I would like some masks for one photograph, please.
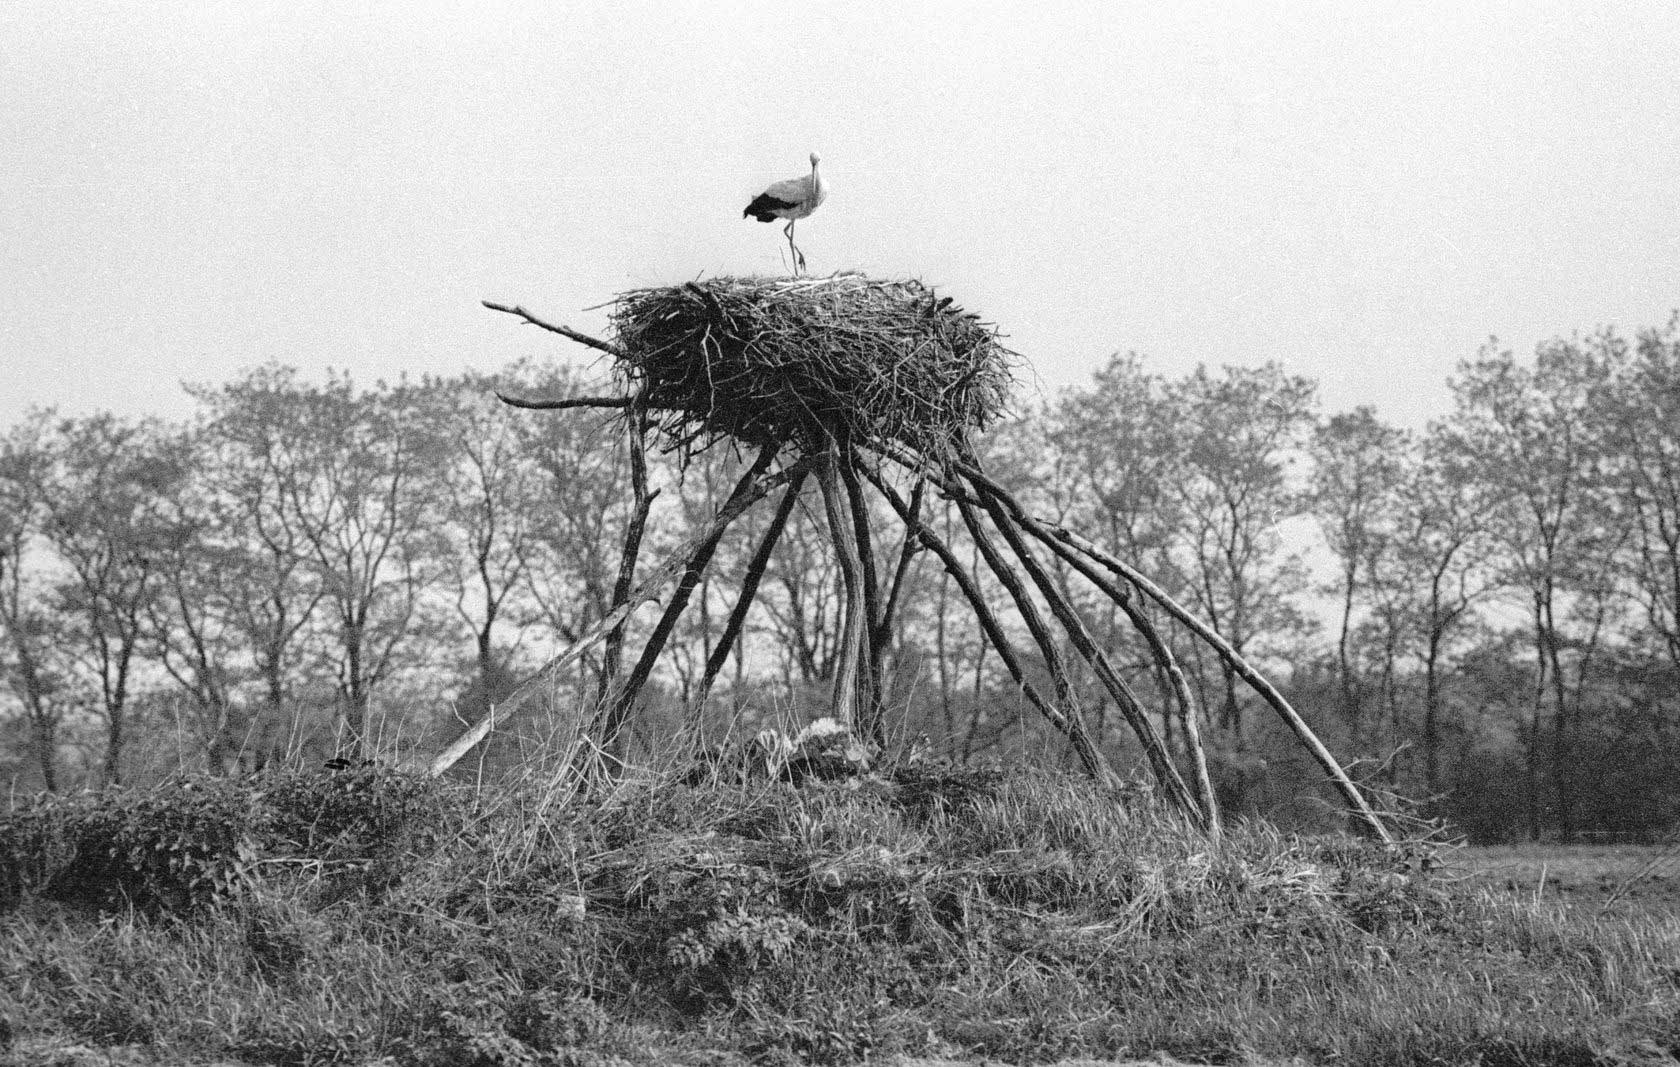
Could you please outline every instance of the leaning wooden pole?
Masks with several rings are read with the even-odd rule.
[[[1063,709],[1041,693],[1026,676],[1019,653],[990,608],[971,574],[946,543],[875,473],[865,470],[865,475],[904,522],[909,533],[915,536],[922,546],[935,554],[975,612],[984,634],[1022,694],[1056,730],[1066,737],[1086,771],[1093,779],[1106,785],[1119,781],[1119,777],[1086,732],[1075,708]]]
[[[1009,595],[1045,661],[1046,670],[1050,674],[1058,705],[1066,707],[1071,717],[1077,717],[1075,709],[1080,708],[1064,660],[1051,632],[1017,572],[1010,565],[979,521],[974,506],[964,499],[953,499],[963,523],[986,565]]]
[[[744,627],[746,617],[756,597],[758,588],[767,569],[773,550],[780,539],[802,491],[808,474],[802,472],[791,480],[745,572],[741,588],[724,630],[708,659],[701,682],[690,705],[691,718],[704,705],[715,681]]]
[[[1207,643],[1231,668],[1273,708],[1321,767],[1353,810],[1378,839],[1387,844],[1394,843],[1391,834],[1355,784],[1348,777],[1339,763],[1282,694],[1217,632],[1180,605],[1162,589],[1135,569],[1079,535],[1057,524],[1045,524],[1052,534],[1132,584]]]
[[[619,569],[615,582],[612,604],[615,609],[626,601],[633,586],[642,543],[653,500],[661,490],[648,488],[646,456],[646,415],[640,409],[632,407],[624,425],[628,443],[634,504],[630,518],[626,525]],[[626,628],[627,617],[607,635],[603,656],[602,671],[596,701],[603,701],[618,679]]]
[[[1021,536],[996,493],[982,489],[980,495],[984,506],[999,531],[1080,655],[1093,670],[1140,743],[1156,780],[1171,802],[1189,815],[1205,829],[1211,826],[1210,818],[1191,794],[1135,695],[1094,640],[1078,611],[1061,592]]]
[[[855,730],[862,722],[869,699],[867,688],[869,681],[863,674],[867,650],[864,643],[865,624],[862,588],[863,576],[854,526],[840,482],[838,469],[843,460],[830,439],[830,447],[821,458],[817,476],[831,537],[840,568],[844,600],[839,644],[835,657],[831,703],[833,715]]]
[[[906,531],[893,577],[881,609],[881,617],[877,620],[875,632],[871,636],[871,656],[876,665],[877,677],[881,672],[880,667],[890,640],[894,623],[909,579],[914,558],[922,546],[907,522]],[[926,479],[916,478],[908,508],[908,515],[913,519],[920,517],[926,485]]]
[[[1081,703],[1073,689],[1066,665],[1048,626],[1020,576],[981,524],[973,506],[964,499],[953,499],[955,504],[989,569],[1010,595],[1051,675],[1057,705],[1065,711],[1068,737],[1077,749],[1087,749],[1094,753],[1099,751],[1087,732]],[[1106,759],[1100,764],[1107,769]]]
[[[699,585],[728,526],[746,510],[745,500],[763,495],[753,491],[761,483],[763,474],[780,450],[780,445],[772,444],[763,447],[749,469],[741,476],[710,529],[708,537],[697,545],[679,582],[634,666],[622,685],[614,687],[601,714],[599,736],[602,747],[611,757],[618,758],[622,731],[637,698],[695,589]]]
[[[1186,679],[1177,659],[1147,615],[1140,609],[1130,591],[1118,585],[1085,557],[1051,534],[1045,525],[1025,510],[1016,499],[995,482],[972,468],[969,477],[976,487],[988,490],[1006,507],[1015,523],[1079,573],[1107,598],[1118,606],[1144,639],[1154,659],[1166,673],[1179,709],[1194,774],[1198,801],[1205,815],[1205,825],[1212,836],[1220,834],[1220,816],[1196,716],[1196,707]]]
[[[808,468],[802,461],[755,482],[744,495],[731,499],[706,528],[687,540],[637,585],[624,602],[582,633],[576,641],[523,681],[502,701],[425,765],[427,772],[434,777],[446,772],[496,728],[507,724],[526,712],[537,696],[552,691],[567,669],[593,647],[605,640],[609,632],[644,603],[657,598],[661,591],[688,570],[699,551],[722,529],[767,493],[804,472]]]

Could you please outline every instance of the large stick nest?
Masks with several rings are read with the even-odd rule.
[[[627,292],[615,299],[613,317],[620,371],[651,420],[679,446],[726,436],[755,445],[788,443],[811,452],[825,447],[829,437],[867,445],[870,441],[898,442],[932,458],[945,456],[969,429],[981,429],[1001,415],[1012,384],[1012,354],[1000,344],[997,329],[914,281],[877,281],[853,272],[822,278],[723,278]]]

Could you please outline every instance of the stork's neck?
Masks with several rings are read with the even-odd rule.
[[[819,164],[813,163],[810,177],[811,195],[811,201],[813,208],[824,199],[826,192],[819,171]]]

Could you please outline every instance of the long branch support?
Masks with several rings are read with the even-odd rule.
[[[705,538],[696,544],[677,586],[628,677],[608,698],[601,719],[600,739],[604,750],[616,758],[620,756],[621,734],[632,707],[695,589],[698,585],[729,525],[742,514],[751,503],[763,495],[761,488],[767,482],[762,476],[779,449],[773,445],[762,449],[752,465],[742,476],[714,520]]]
[[[808,467],[801,461],[754,483],[745,494],[733,499],[716,515],[709,526],[686,541],[636,586],[624,603],[610,611],[549,662],[517,685],[507,697],[429,762],[425,768],[432,777],[442,775],[500,725],[504,726],[525,712],[536,696],[552,690],[567,669],[592,647],[606,639],[608,633],[644,602],[655,599],[661,591],[690,568],[702,549],[747,508],[780,485],[803,473]]]
[[[1132,584],[1213,648],[1226,664],[1267,702],[1308,750],[1353,810],[1379,840],[1386,844],[1393,844],[1392,835],[1334,757],[1276,687],[1248,662],[1224,637],[1197,618],[1147,577],[1079,535],[1056,524],[1046,524],[1052,534]]]
[[[1172,651],[1129,590],[1117,584],[1089,560],[1050,533],[1044,524],[1026,512],[1017,500],[994,482],[971,472],[970,481],[989,492],[1006,507],[1015,523],[1073,568],[1107,598],[1118,605],[1148,646],[1152,656],[1168,677],[1180,715],[1194,772],[1198,802],[1205,815],[1205,828],[1215,837],[1221,832],[1217,800],[1211,781],[1196,715],[1196,708],[1187,680]]]
[[[803,471],[791,480],[746,570],[736,603],[726,623],[725,628],[705,666],[703,677],[690,706],[691,718],[703,706],[715,681],[744,627],[746,617],[753,603],[775,547],[782,535],[803,489],[807,474]]]
[[[517,316],[527,323],[616,357],[623,358],[623,351],[615,345],[572,329],[564,325],[554,324],[542,320],[518,305],[505,305],[484,299],[481,304],[489,309]]]
[[[1131,688],[1113,667],[1106,654],[1097,646],[1081,616],[1056,585],[1023,538],[997,495],[989,490],[981,493],[983,504],[1004,540],[1040,593],[1078,653],[1092,668],[1140,742],[1156,779],[1171,801],[1205,828],[1210,825],[1208,816],[1194,800]]]
[[[833,544],[839,561],[844,600],[840,641],[835,656],[832,701],[833,714],[855,730],[862,725],[863,709],[867,708],[869,679],[862,677],[860,658],[864,652],[865,614],[862,593],[863,576],[854,526],[837,471],[843,461],[832,441],[819,462],[818,480]]]
[[[973,505],[967,499],[955,499],[955,503],[967,529],[993,574],[1009,593],[1041,654],[1051,675],[1058,706],[1065,710],[1067,736],[1086,764],[1108,767],[1088,733],[1079,701],[1073,689],[1067,669],[1053,636],[1020,576],[1008,561],[982,525]]]
[[[635,409],[625,427],[630,460],[632,489],[635,505],[626,527],[618,574],[616,578],[612,601],[614,609],[627,600],[633,583],[642,543],[653,500],[660,490],[649,491],[646,458],[646,424],[644,414]],[[603,701],[618,677],[627,620],[620,622],[607,636],[603,654],[603,664],[597,701]]]
[[[871,658],[876,676],[880,678],[886,650],[889,644],[899,605],[902,601],[914,558],[922,546],[920,539],[914,534],[914,525],[919,520],[925,495],[926,480],[918,478],[914,484],[907,511],[906,530],[893,577],[881,609],[881,616],[871,637]]]
[[[1074,741],[1067,714],[1037,689],[1027,677],[1019,653],[997,619],[972,576],[948,545],[911,510],[897,493],[876,474],[866,471],[865,475],[904,522],[908,531],[926,549],[933,552],[976,613],[985,635],[1024,697],[1056,730]],[[1111,782],[1118,778],[1096,746],[1074,744],[1074,749],[1089,775],[1101,782]]]

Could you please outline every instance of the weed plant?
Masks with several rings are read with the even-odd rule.
[[[0,815],[0,1045],[0,1062],[36,1062],[55,1046],[143,1046],[157,1062],[386,1063],[433,1065],[852,1063],[900,1054],[1030,1063],[1159,1053],[1210,1064],[1268,1058],[1370,1065],[1658,1062],[1680,1046],[1680,922],[1585,920],[1453,884],[1421,843],[1403,855],[1350,839],[1289,837],[1262,823],[1233,826],[1217,845],[1144,797],[1116,795],[1056,772],[901,768],[874,776],[803,784],[682,780],[681,773],[588,791],[554,778],[476,787],[377,770],[286,774],[252,781],[192,780],[147,792],[63,797]]]

